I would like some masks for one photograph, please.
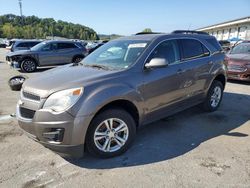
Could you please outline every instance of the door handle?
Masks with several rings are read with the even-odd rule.
[[[211,65],[213,64],[213,61],[209,61],[208,64]]]
[[[178,69],[177,72],[177,74],[181,74],[185,72],[183,69]]]

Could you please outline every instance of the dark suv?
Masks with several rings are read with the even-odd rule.
[[[28,50],[34,46],[40,43],[41,42],[43,41],[40,40],[15,40],[17,41],[13,41],[13,42],[10,49],[11,52],[22,50]]]
[[[130,36],[110,41],[93,52],[78,64],[71,64],[45,72],[36,77],[27,80],[23,85],[20,99],[17,105],[17,118],[20,126],[30,137],[57,152],[70,154],[76,157],[82,156],[85,145],[89,152],[100,157],[113,157],[126,151],[136,136],[136,131],[139,126],[154,121],[201,103],[205,110],[211,112],[216,110],[221,102],[226,81],[226,68],[224,64],[224,55],[219,44],[215,38],[204,33],[187,31],[177,31],[170,34],[151,34]]]
[[[65,64],[82,61],[81,60],[87,55],[87,52],[85,48],[80,42],[68,41],[57,41],[51,40],[53,41],[45,41],[38,44],[33,47],[29,50],[24,50],[8,53],[6,57],[6,60],[10,62],[10,64],[16,68],[21,68],[21,70],[27,72],[31,72],[35,71],[38,66],[52,66]]]

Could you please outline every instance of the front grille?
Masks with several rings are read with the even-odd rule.
[[[40,101],[40,96],[36,95],[23,91],[22,94],[24,98],[36,101]]]
[[[32,119],[33,119],[35,112],[36,111],[32,110],[26,108],[20,107],[19,111],[20,109],[20,114],[23,118]]]
[[[228,65],[228,69],[229,71],[240,72],[244,72],[248,69],[246,67],[239,65]]]

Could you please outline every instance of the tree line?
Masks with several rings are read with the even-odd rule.
[[[88,27],[79,24],[75,24],[63,21],[60,20],[56,21],[52,18],[39,18],[35,16],[18,16],[10,14],[0,16],[0,38],[23,38],[28,39],[39,38],[44,39],[48,36],[56,36],[73,39],[90,40],[98,40],[99,38],[96,32],[92,29]]]

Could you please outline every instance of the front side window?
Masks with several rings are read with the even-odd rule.
[[[42,51],[50,51],[51,49],[51,45],[50,44],[46,44],[46,45],[42,47]]]
[[[139,57],[148,45],[149,41],[141,40],[117,40],[115,41],[111,41],[100,47],[92,53],[85,58],[81,63],[84,65],[89,66],[100,66],[105,67],[111,69],[125,69],[134,64]]]
[[[196,40],[192,39],[181,39],[182,53],[183,51],[182,58],[185,59],[190,59],[202,57],[210,55],[209,54],[209,52],[205,46],[200,42]]]
[[[180,57],[178,44],[177,40],[169,40],[164,42],[163,42],[157,46],[150,56],[149,61],[154,58],[162,58],[166,59],[169,64],[171,64],[176,63],[180,61]]]
[[[47,43],[45,42],[41,42],[31,48],[32,51],[42,50],[46,45],[47,47]]]

